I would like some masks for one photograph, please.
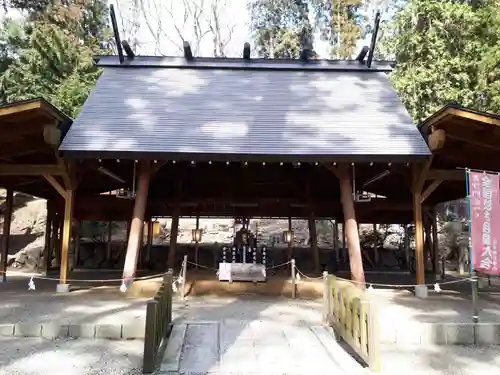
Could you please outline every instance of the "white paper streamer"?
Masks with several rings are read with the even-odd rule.
[[[36,290],[35,282],[34,281],[32,276],[28,284],[29,290]]]

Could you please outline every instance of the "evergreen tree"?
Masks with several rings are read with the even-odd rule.
[[[43,1],[11,0],[8,5],[26,12],[27,16],[23,23],[18,23],[15,28],[12,23],[5,23],[0,34],[0,54],[2,70],[0,80],[0,100],[4,103],[36,97],[43,97],[70,116],[75,116],[94,85],[99,73],[95,67],[92,58],[94,54],[105,53],[100,45],[107,45],[111,35],[107,26],[108,13],[105,0],[85,0],[65,1],[57,0]]]
[[[395,57],[398,66],[391,76],[392,83],[415,121],[421,121],[449,102],[455,102],[465,106],[495,112],[500,110],[499,72],[500,40],[500,5],[492,0],[486,0],[482,2],[458,1],[409,0],[407,4],[399,9],[394,20],[384,25],[384,33],[380,43],[380,51],[387,57]],[[486,93],[486,100],[478,99],[484,96]]]
[[[343,59],[351,59],[356,50],[358,41],[363,35],[366,19],[361,11],[364,7],[364,0],[314,0],[314,10],[316,21],[316,25],[320,32],[322,39],[328,42],[331,46],[330,55],[332,57]]]
[[[267,58],[297,58],[300,54],[302,47],[306,47],[313,51],[313,27],[309,19],[309,3],[305,0],[255,0],[250,3],[251,23],[251,29],[253,33],[254,42],[259,56]]]

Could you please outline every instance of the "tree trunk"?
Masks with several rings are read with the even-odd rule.
[[[125,261],[122,277],[125,284],[129,284],[136,273],[139,249],[143,232],[144,215],[146,210],[148,193],[150,180],[150,164],[149,160],[144,162],[139,162],[138,167],[139,172],[138,177],[137,191],[134,205],[132,221],[131,222]]]
[[[342,164],[337,169],[337,175],[340,181],[341,199],[344,217],[344,225],[345,233],[349,255],[349,259],[351,275],[351,279],[356,282],[356,286],[362,289],[365,289],[365,281],[359,237],[358,229],[355,212],[354,201],[352,193],[351,175],[347,164]]]

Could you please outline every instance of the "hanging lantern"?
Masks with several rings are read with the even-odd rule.
[[[287,243],[289,243],[293,242],[294,234],[294,232],[289,230],[283,232],[284,241]]]
[[[200,229],[193,229],[192,232],[192,241],[197,243],[201,241],[202,235],[202,230]]]

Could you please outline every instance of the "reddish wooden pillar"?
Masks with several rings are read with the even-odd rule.
[[[199,242],[197,239],[195,242],[195,257],[196,268],[198,268],[199,260]],[[197,216],[196,219],[196,231],[200,230],[199,229],[199,216]]]
[[[58,251],[59,233],[60,222],[61,216],[59,212],[55,211],[53,216],[52,225],[52,231],[50,247],[49,253],[50,263],[52,267],[52,261],[55,257],[56,259],[56,266],[59,266],[59,260],[57,253]]]
[[[179,212],[180,208],[177,202],[176,202],[173,209],[171,227],[170,238],[169,251],[167,265],[168,269],[174,268],[175,260],[175,256],[178,232],[179,218]]]
[[[112,227],[113,223],[112,221],[108,221],[107,225],[107,229],[106,254],[106,258],[107,262],[110,262],[112,257]]]
[[[126,285],[130,283],[130,279],[134,277],[136,273],[139,248],[142,241],[144,217],[146,209],[150,178],[151,170],[149,161],[142,161],[138,163],[138,178],[137,189],[130,230],[123,272],[122,276],[123,280]]]
[[[310,248],[313,254],[314,263],[315,271],[319,272],[320,268],[319,249],[318,251],[317,241],[317,237],[316,222],[314,214],[311,211],[310,216],[308,221],[310,240]]]
[[[77,220],[75,224],[73,236],[74,240],[74,255],[73,268],[74,268],[78,267],[79,263],[80,251],[80,246],[81,226],[81,221]]]
[[[340,183],[341,197],[341,201],[343,209],[345,235],[347,242],[349,257],[351,276],[352,280],[356,281],[356,286],[363,289],[365,288],[365,281],[359,237],[358,227],[356,219],[354,202],[351,179],[351,175],[347,164],[341,164],[337,169],[337,173]]]
[[[288,219],[288,230],[291,237],[289,242],[288,240],[288,261],[290,261],[292,260],[293,252],[293,236],[291,236],[292,228],[292,220],[290,216]]]
[[[13,194],[14,192],[12,188],[7,188],[6,192],[6,196],[4,216],[3,228],[1,260],[0,270],[2,282],[7,282],[7,277],[6,273],[7,271],[7,262],[9,246],[10,234],[11,223],[12,217],[14,196]]]

